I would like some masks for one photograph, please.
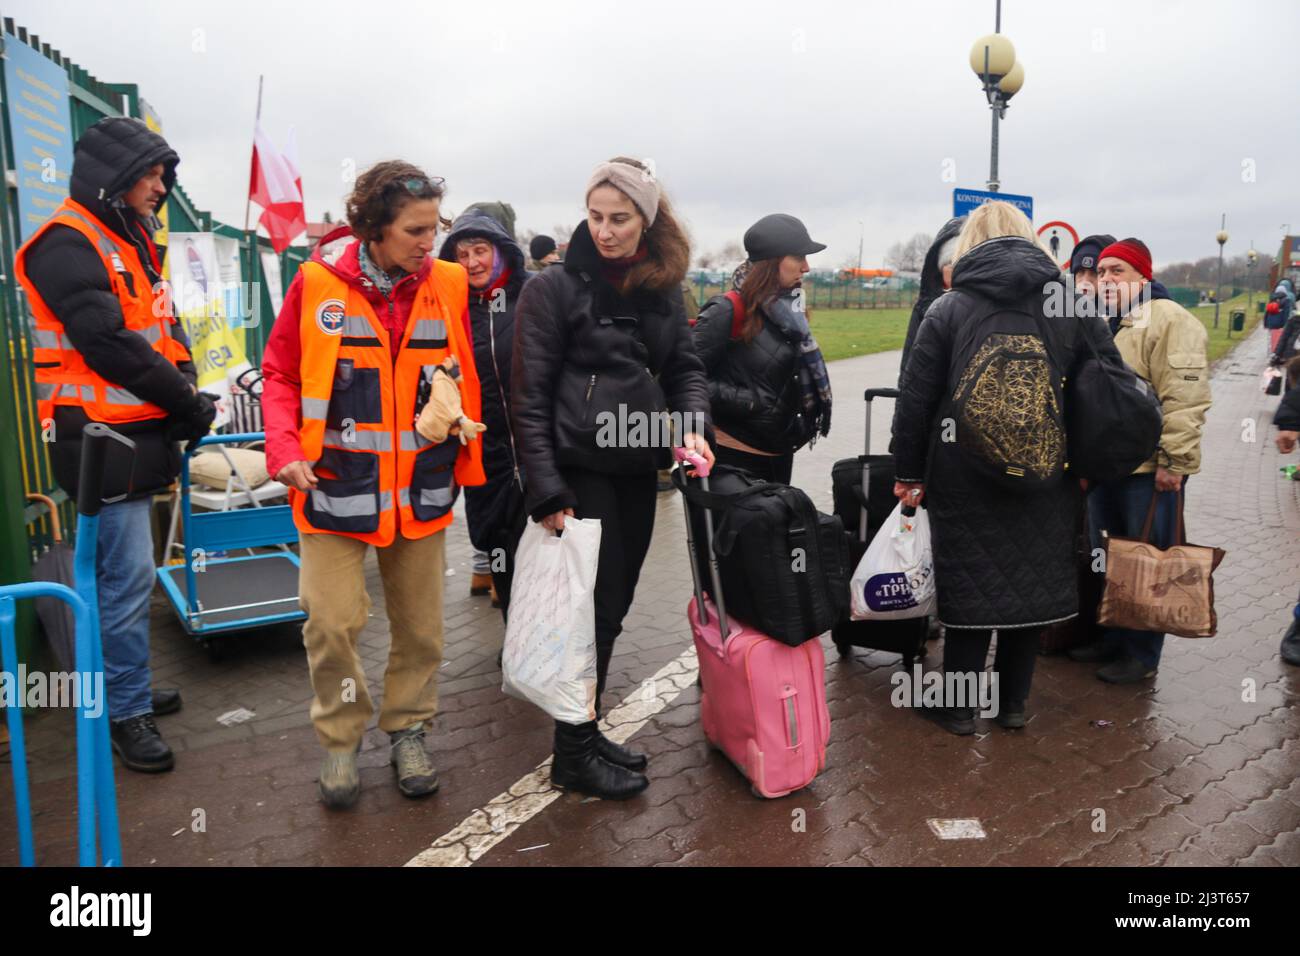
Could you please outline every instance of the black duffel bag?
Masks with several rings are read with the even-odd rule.
[[[1154,454],[1159,444],[1163,426],[1162,406],[1153,389],[1119,358],[1100,356],[1086,329],[1081,335],[1091,353],[1080,360],[1065,387],[1066,430],[1070,475],[1095,483],[1126,478]]]
[[[696,529],[694,534],[701,581],[711,581],[703,551],[702,508],[712,511],[714,524],[714,544],[727,613],[774,639],[795,647],[828,631],[848,613],[850,566],[846,535],[839,517],[820,513],[804,491],[784,484],[761,481],[740,470],[716,464],[710,476],[710,492],[686,482],[680,468],[674,471],[674,482],[686,497]]]

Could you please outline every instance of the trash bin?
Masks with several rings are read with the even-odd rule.
[[[1246,313],[1244,309],[1233,309],[1230,314],[1230,326],[1232,331],[1237,332],[1243,332]]]

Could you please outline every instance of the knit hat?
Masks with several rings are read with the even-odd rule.
[[[652,171],[614,160],[598,164],[589,179],[584,196],[584,203],[595,188],[605,183],[611,184],[631,200],[645,219],[647,228],[653,225],[656,217],[661,194],[660,186]]]
[[[1085,237],[1076,246],[1071,254],[1070,271],[1074,276],[1083,270],[1095,271],[1102,250],[1116,241],[1114,236],[1106,234],[1098,234]]]
[[[535,261],[539,262],[552,252],[556,251],[557,247],[555,240],[551,237],[546,235],[537,235],[532,238],[529,245],[529,253],[531,258]]]
[[[1150,252],[1146,245],[1140,240],[1135,238],[1127,238],[1104,247],[1098,256],[1098,260],[1109,257],[1119,258],[1129,264],[1148,280],[1152,279],[1152,264]]]

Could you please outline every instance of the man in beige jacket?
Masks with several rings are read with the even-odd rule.
[[[1112,316],[1120,316],[1115,343],[1123,359],[1152,387],[1163,405],[1164,423],[1157,453],[1127,478],[1093,487],[1088,498],[1089,521],[1094,547],[1101,547],[1101,532],[1124,537],[1140,537],[1149,509],[1155,508],[1151,539],[1161,549],[1173,544],[1188,478],[1200,470],[1202,430],[1211,401],[1207,353],[1207,334],[1201,322],[1167,296],[1161,284],[1152,281],[1151,253],[1140,240],[1130,238],[1111,244],[1101,251],[1097,265],[1097,284],[1103,305]],[[1107,631],[1102,641],[1070,652],[1075,660],[1105,662],[1096,675],[1109,683],[1132,683],[1153,677],[1158,667],[1164,634],[1117,629]]]

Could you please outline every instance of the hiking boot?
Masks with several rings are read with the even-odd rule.
[[[420,726],[390,734],[391,752],[390,762],[396,769],[398,788],[403,795],[414,798],[429,795],[437,791],[439,785],[438,774],[431,762],[424,745],[424,728]]]
[[[471,596],[480,596],[489,594],[492,587],[492,581],[491,574],[487,572],[482,573],[474,572],[471,578],[471,583],[470,592]]]
[[[1026,723],[1024,701],[1009,701],[1000,705],[998,714],[994,717],[994,721],[1002,728],[1010,730],[1023,729]]]
[[[323,803],[332,809],[346,809],[355,804],[359,794],[359,777],[357,765],[356,750],[344,752],[328,752],[323,762],[319,777],[318,792]]]
[[[554,754],[551,772],[551,783],[558,789],[575,791],[598,798],[615,800],[632,798],[648,788],[648,779],[642,774],[607,761],[597,752],[599,736],[595,720],[579,725],[572,725],[557,721],[554,742]]]
[[[1122,648],[1116,643],[1104,640],[1097,640],[1092,642],[1069,649],[1066,653],[1071,660],[1083,663],[1103,663],[1115,660],[1121,656]]]
[[[597,728],[596,753],[607,762],[632,771],[644,771],[649,763],[646,755],[629,749],[610,740]]]
[[[152,711],[155,716],[171,714],[179,711],[182,706],[181,695],[179,689],[153,689],[152,694]]]
[[[1291,665],[1300,666],[1300,617],[1296,617],[1281,641],[1280,651],[1282,660]]]
[[[973,709],[964,707],[923,707],[919,709],[923,716],[939,725],[952,734],[964,736],[974,734],[976,728]]]
[[[1115,684],[1127,684],[1139,682],[1155,676],[1158,668],[1146,665],[1134,657],[1127,655],[1122,658],[1104,666],[1096,672],[1096,677],[1105,682]]]
[[[153,713],[146,713],[118,722],[112,722],[110,735],[112,747],[127,768],[141,772],[161,772],[171,770],[174,765],[174,754],[162,738],[155,723]]]

